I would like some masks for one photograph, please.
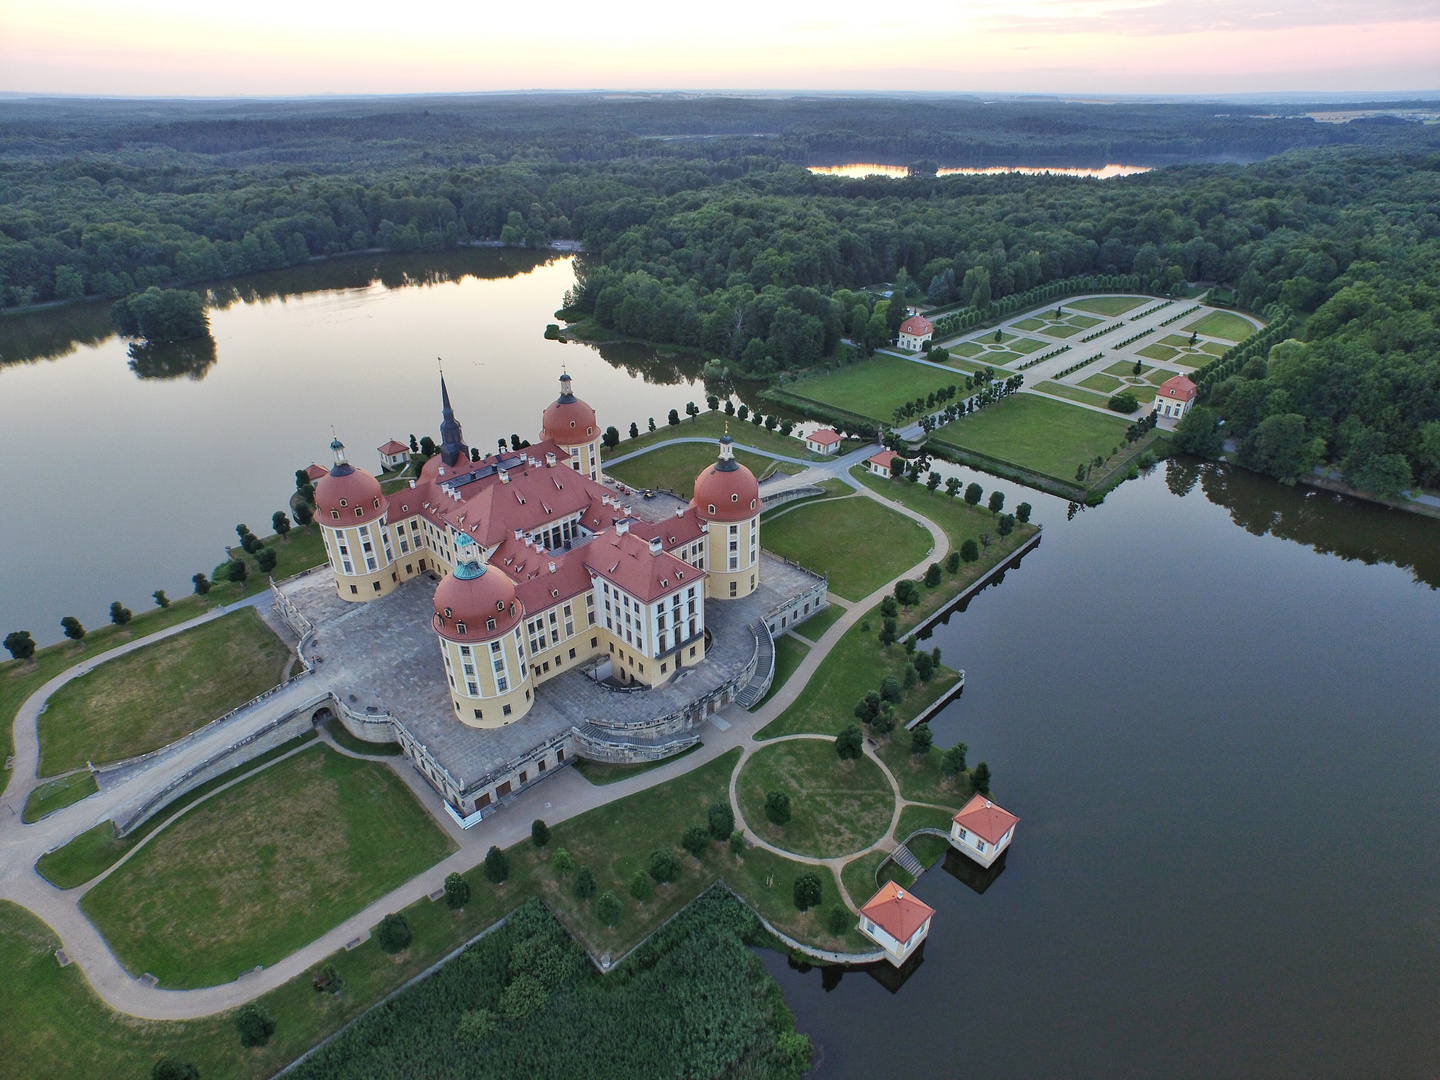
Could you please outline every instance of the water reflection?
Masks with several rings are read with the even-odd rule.
[[[1227,509],[1233,522],[1254,536],[1272,535],[1307,546],[1317,552],[1374,565],[1381,562],[1409,570],[1416,581],[1440,589],[1440,523],[1423,516],[1357,500],[1347,496],[1297,485],[1290,487],[1234,466],[1181,458],[1167,461],[1166,485],[1175,495],[1184,497],[1198,485],[1209,501]]]
[[[216,361],[217,351],[214,338],[207,337],[163,344],[152,344],[141,341],[132,342],[128,347],[129,367],[140,379],[175,379],[183,376],[197,381],[203,378]]]
[[[952,847],[946,853],[942,866],[944,871],[979,895],[983,895],[1005,870],[1010,850],[1008,847],[987,869],[959,852]]]

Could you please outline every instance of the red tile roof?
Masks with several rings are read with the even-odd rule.
[[[315,463],[313,463],[305,469],[308,479],[313,483],[321,477],[328,474],[328,469]]]
[[[891,466],[893,459],[900,456],[896,452],[888,450],[883,450],[867,459],[867,464],[874,464],[888,470]]]
[[[652,553],[648,541],[632,532],[615,530],[603,533],[573,553],[580,556],[590,571],[601,576],[643,602],[648,603],[686,586],[703,582],[705,574],[667,552]]]
[[[903,334],[921,337],[933,333],[933,323],[919,314],[908,318],[900,325],[899,332]]]
[[[1019,820],[1016,816],[995,805],[982,795],[976,794],[952,820],[991,844],[998,844],[1005,835]]]
[[[647,540],[658,537],[667,551],[689,544],[703,535],[701,522],[695,507],[692,505],[685,508],[684,514],[670,517],[657,522],[637,520],[631,524],[629,531]]]
[[[409,448],[407,444],[392,439],[378,448],[378,452],[388,456],[408,452]]]
[[[860,910],[861,914],[902,944],[908,943],[913,937],[935,913],[933,909],[898,886],[893,880],[884,885]]]
[[[1195,397],[1197,388],[1193,382],[1183,375],[1176,375],[1162,384],[1157,392],[1161,396],[1187,403]]]
[[[805,438],[824,446],[828,446],[833,445],[842,441],[842,437],[833,430],[826,428],[820,428]]]

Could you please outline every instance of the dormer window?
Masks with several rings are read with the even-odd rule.
[[[339,515],[338,510],[333,510],[333,508],[331,512],[332,515],[332,519],[339,520]]]
[[[715,504],[709,504],[708,508],[708,512],[712,514],[716,512]]]
[[[378,498],[374,498],[372,501],[375,509],[379,508],[380,503]]]
[[[497,611],[503,612],[505,608],[504,602],[496,600],[496,605]]]
[[[732,493],[732,503],[738,502],[738,493]]]
[[[363,508],[358,506],[355,510],[355,514],[357,518],[363,518]]]
[[[446,607],[443,613],[445,618],[448,619],[452,617],[452,610],[450,607]]]
[[[458,633],[463,635],[467,632],[466,623],[462,621],[457,623],[456,629]]]
[[[750,505],[750,509],[755,509],[758,502],[754,499],[752,499]]]
[[[487,619],[487,630],[493,631],[496,627],[496,619],[492,617]]]
[[[339,504],[342,508],[348,506],[348,501],[344,498],[339,499]]]

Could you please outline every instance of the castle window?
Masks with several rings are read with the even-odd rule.
[[[355,510],[355,514],[357,518],[363,517],[364,509],[358,506]]]
[[[449,607],[445,607],[443,614],[446,619],[452,617],[452,609]]]
[[[464,635],[467,631],[465,622],[462,621],[457,623],[457,632]]]
[[[505,693],[508,689],[508,681],[504,676],[497,678],[497,691],[500,693]],[[510,707],[506,706],[506,714],[508,715]]]
[[[712,514],[716,513],[716,508],[714,504],[709,504],[708,508],[708,512]]]
[[[474,718],[478,720],[483,718],[481,709],[477,708],[473,710]]]
[[[732,493],[731,500],[732,498],[732,503],[738,502],[738,493]]]
[[[467,683],[468,691],[471,696],[478,696],[478,688],[476,683],[472,681]]]
[[[493,631],[496,627],[496,621],[493,617],[488,619],[486,624],[487,630],[491,630]]]
[[[512,709],[511,705],[505,704],[502,709],[503,715],[508,716],[512,714]],[[506,783],[505,787],[507,788],[510,786]]]
[[[333,508],[331,512],[332,518],[338,520],[339,516],[338,510],[333,510]]]
[[[372,500],[374,509],[378,509],[380,505],[380,502],[378,498],[375,498]]]
[[[358,590],[357,586],[353,584],[350,585],[350,590],[352,594],[357,594]]]
[[[348,506],[348,502],[344,497],[339,500],[340,507],[344,507]]]

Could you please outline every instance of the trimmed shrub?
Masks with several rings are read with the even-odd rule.
[[[765,804],[765,812],[767,819],[777,826],[783,827],[791,820],[792,814],[791,800],[787,793],[780,791],[767,792]]]
[[[508,879],[510,872],[510,866],[508,858],[504,852],[497,846],[492,845],[487,852],[484,862],[484,873],[487,880],[497,885],[501,884]]]
[[[166,1055],[157,1061],[152,1069],[151,1080],[200,1080],[201,1074],[198,1066],[188,1060],[170,1055]]]
[[[822,885],[819,876],[813,872],[805,871],[796,877],[793,888],[793,898],[795,906],[799,911],[803,912],[820,904],[822,900]]]
[[[565,848],[557,848],[551,855],[551,865],[555,872],[560,875],[568,874],[574,867],[574,860]]]
[[[573,895],[578,899],[584,901],[589,899],[595,895],[598,889],[598,884],[594,874],[588,867],[582,866],[579,870],[572,888]]]
[[[734,830],[735,820],[733,812],[728,804],[718,802],[710,805],[707,812],[708,825],[710,834],[715,840],[722,841],[727,840]]]
[[[266,1045],[276,1029],[276,1022],[267,1010],[257,1002],[249,1002],[241,1007],[235,1018],[235,1023],[242,1046],[249,1048]]]
[[[672,883],[680,877],[683,869],[679,860],[669,848],[660,848],[655,850],[650,854],[648,862],[648,871],[650,876],[659,883]]]
[[[681,846],[696,858],[699,859],[711,842],[711,837],[707,828],[700,826],[692,826],[685,831],[681,839]]]
[[[596,915],[608,926],[613,926],[620,921],[624,913],[624,904],[613,891],[606,891],[597,898],[595,909]]]
[[[836,906],[831,908],[827,916],[827,931],[834,936],[840,936],[846,932],[854,919],[850,912],[842,906]]]
[[[654,897],[654,884],[648,875],[642,871],[638,871],[630,880],[628,890],[631,896],[639,902],[647,902]]]
[[[842,760],[854,760],[860,757],[863,751],[863,734],[859,726],[855,724],[850,724],[845,726],[837,736],[835,742],[836,755]]]
[[[410,945],[413,935],[407,919],[403,913],[392,913],[385,916],[377,928],[376,939],[384,952],[394,954],[404,951]]]
[[[451,873],[444,880],[445,901],[450,909],[455,910],[463,908],[470,899],[471,891],[469,883],[458,873]]]
[[[550,830],[547,824],[541,819],[536,819],[532,822],[531,829],[531,836],[532,842],[536,848],[543,848],[548,844],[550,837]]]

